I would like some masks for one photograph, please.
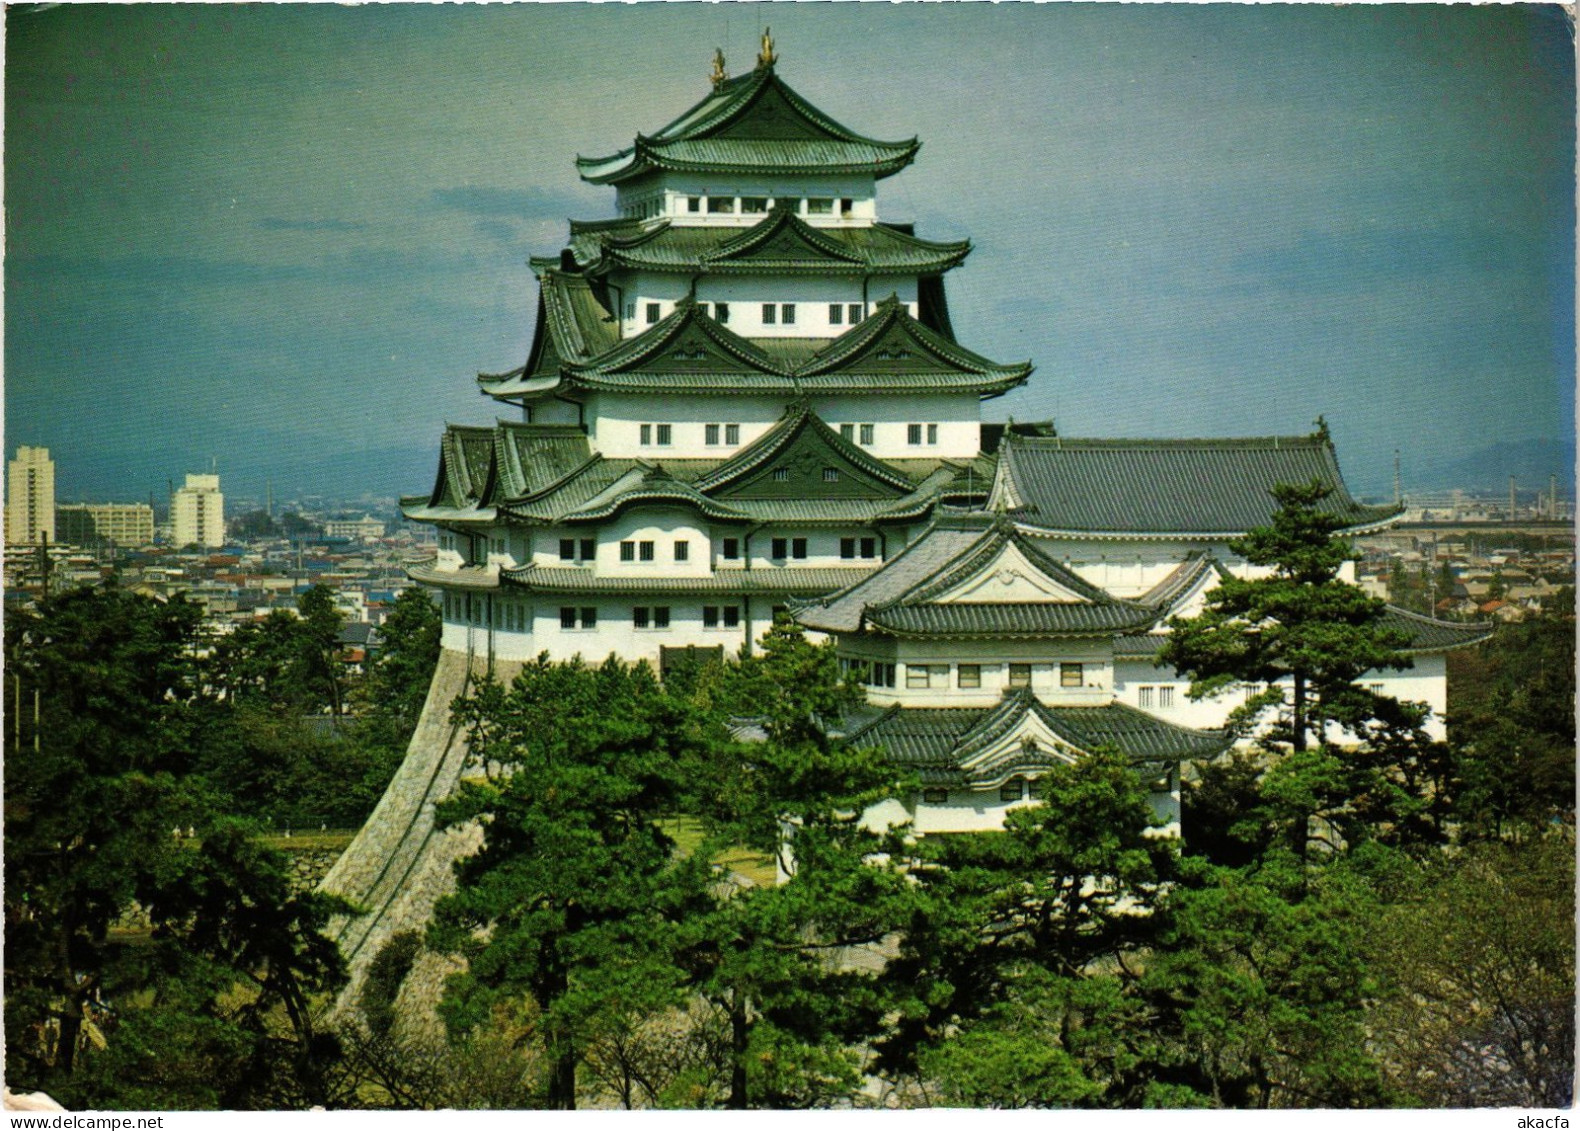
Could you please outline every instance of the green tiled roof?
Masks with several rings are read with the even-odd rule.
[[[601,302],[584,276],[554,269],[539,270],[539,293],[537,327],[529,358],[523,367],[500,374],[479,374],[477,379],[483,392],[498,397],[533,395],[552,389],[560,382],[561,368],[607,352],[620,344],[618,323]]]
[[[1031,712],[1056,736],[1084,755],[1108,745],[1136,764],[1166,763],[1211,756],[1227,746],[1227,736],[1177,726],[1122,704],[1114,703],[1098,707],[1055,707],[1046,705],[1026,691],[1016,691],[992,708],[914,708],[897,706],[844,734],[844,742],[855,745],[883,747],[891,761],[916,772],[924,784],[989,787],[1017,774],[1043,772],[1061,761],[1053,751],[1016,747],[997,758],[972,762],[972,755],[1009,735]]]
[[[812,106],[779,79],[771,65],[720,83],[701,101],[651,136],[638,135],[633,146],[603,158],[576,158],[581,178],[595,184],[616,184],[660,169],[741,174],[869,174],[881,178],[899,171],[914,159],[919,141],[883,142],[856,134]]]
[[[618,339],[617,325],[585,278],[552,269],[541,274],[538,324],[529,360],[523,367],[500,374],[479,374],[481,391],[502,400],[540,396],[565,387],[615,391],[713,395],[835,392],[850,395],[876,395],[902,391],[969,392],[983,398],[994,397],[1026,381],[1031,365],[998,365],[954,343],[915,319],[891,296],[873,314],[838,338],[744,338],[708,316],[688,297],[668,316],[630,339]]]
[[[1147,627],[1157,620],[1157,610],[1136,603],[1117,600],[1048,557],[1026,533],[1004,518],[980,513],[939,519],[867,581],[795,612],[800,623],[820,631],[851,633],[862,629],[891,635],[963,638],[993,637],[1025,639],[1082,636],[1106,636]],[[939,598],[989,568],[1010,546],[1035,569],[1076,599],[1059,601],[937,602]]]
[[[1118,604],[1025,603],[991,604],[962,603],[909,606],[867,610],[867,626],[897,636],[1015,639],[1039,639],[1105,636],[1151,624],[1156,616],[1149,610]]]
[[[1396,508],[1363,506],[1352,499],[1344,485],[1332,446],[1324,436],[1191,440],[1097,440],[1008,436],[1000,449],[1000,472],[993,501],[1013,508],[1019,520],[1050,532],[1084,535],[1137,535],[1231,537],[1270,523],[1278,506],[1269,491],[1275,484],[1320,481],[1333,490],[1323,506],[1353,530],[1378,525],[1398,516]]]
[[[876,483],[887,486],[891,494],[910,493],[916,486],[908,477],[844,438],[819,418],[804,401],[792,406],[783,417],[756,441],[697,481],[696,486],[703,491],[727,490],[752,476],[805,440],[814,440]]]
[[[1424,616],[1390,605],[1385,608],[1382,620],[1383,627],[1407,633],[1411,639],[1402,651],[1418,654],[1451,650],[1475,645],[1491,637],[1495,627],[1487,623],[1459,623],[1447,622]]]
[[[872,315],[838,338],[795,371],[804,384],[820,377],[837,377],[847,382],[856,375],[868,380],[880,376],[912,376],[935,382],[942,373],[969,376],[988,382],[984,388],[1002,392],[1024,382],[1033,370],[1029,362],[1001,366],[942,336],[911,316],[895,294],[878,303]]]
[[[408,566],[406,571],[411,580],[424,584],[453,588],[473,590],[492,590],[500,587],[499,574],[484,567],[465,567],[453,570],[439,569],[429,563]]]
[[[656,468],[643,470],[634,469],[606,490],[575,509],[562,515],[559,521],[569,523],[602,522],[635,505],[672,505],[695,511],[712,520],[750,522],[752,516],[725,503],[708,497],[690,485]]]
[[[618,227],[572,223],[571,249],[579,265],[595,275],[616,268],[696,274],[789,274],[812,273],[820,275],[937,274],[958,265],[971,250],[969,241],[930,242],[882,224],[858,227],[822,228],[811,225],[787,210],[776,210],[748,229],[629,221]]]

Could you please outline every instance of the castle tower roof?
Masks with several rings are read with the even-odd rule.
[[[870,174],[879,179],[897,173],[913,160],[920,145],[919,140],[883,141],[859,135],[826,115],[780,80],[771,62],[737,78],[721,80],[704,99],[652,135],[639,134],[631,146],[605,157],[575,159],[582,179],[598,185],[619,184],[659,170],[747,175]]]

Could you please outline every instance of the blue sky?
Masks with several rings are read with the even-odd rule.
[[[6,10],[6,445],[45,444],[56,454],[61,496],[140,498],[214,458],[231,491],[253,491],[305,453],[331,451],[399,465],[402,453],[430,453],[441,423],[493,420],[472,376],[519,365],[530,342],[535,294],[525,259],[563,246],[566,218],[610,215],[613,192],[579,183],[571,159],[608,152],[661,125],[704,94],[713,46],[723,46],[735,72],[750,65],[760,24],[772,24],[784,79],[839,120],[871,136],[923,138],[918,164],[880,185],[880,213],[936,238],[972,237],[976,251],[949,279],[951,308],[962,342],[1000,361],[1034,360],[1031,386],[986,406],[989,418],[1053,419],[1066,435],[1169,436],[1306,432],[1325,413],[1353,487],[1386,490],[1396,447],[1410,471],[1496,441],[1574,436],[1574,57],[1569,25],[1558,6],[903,5],[811,4],[457,6],[63,6]],[[281,483],[277,487],[361,489],[354,483]]]

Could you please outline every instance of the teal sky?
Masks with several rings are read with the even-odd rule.
[[[72,5],[6,10],[5,442],[52,448],[62,497],[139,498],[215,458],[231,493],[276,487],[360,491],[361,483],[281,482],[315,451],[423,467],[442,423],[492,421],[472,377],[521,364],[531,338],[535,288],[524,260],[562,247],[567,219],[611,215],[613,192],[580,184],[572,157],[607,153],[665,122],[704,94],[713,46],[723,46],[734,74],[750,66],[760,24],[772,24],[784,79],[836,118],[871,136],[923,138],[918,164],[880,185],[880,213],[935,238],[972,237],[976,251],[949,279],[951,310],[963,343],[1000,361],[1034,360],[1030,387],[985,406],[989,418],[1054,419],[1065,435],[1170,436],[1304,432],[1325,413],[1352,487],[1385,491],[1398,447],[1407,472],[1498,441],[1574,436],[1574,56],[1570,27],[1558,6],[907,5],[802,3],[502,6]],[[426,490],[425,470],[390,489]]]

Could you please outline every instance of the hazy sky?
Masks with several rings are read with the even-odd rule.
[[[1558,6],[907,5],[802,3],[488,6],[60,6],[6,10],[5,444],[46,444],[59,462],[60,492],[136,498],[214,457],[232,489],[253,490],[287,452],[431,450],[443,421],[489,422],[499,413],[475,391],[474,374],[520,365],[531,339],[535,290],[525,259],[563,246],[566,219],[610,216],[614,191],[580,184],[572,157],[607,153],[660,126],[706,93],[712,47],[723,46],[734,74],[750,67],[760,24],[772,24],[784,80],[852,129],[883,138],[922,137],[917,165],[880,185],[879,213],[935,238],[971,237],[976,251],[949,279],[951,310],[962,342],[997,360],[1035,362],[1030,388],[985,405],[989,418],[1053,419],[1067,436],[1299,434],[1326,413],[1352,486],[1385,490],[1397,446],[1407,469],[1499,440],[1574,434],[1574,52]]]

